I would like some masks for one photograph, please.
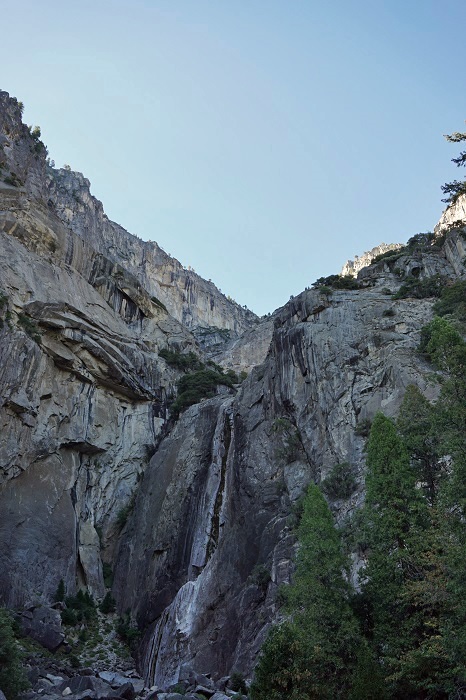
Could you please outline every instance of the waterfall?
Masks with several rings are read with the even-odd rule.
[[[198,616],[199,607],[197,604],[200,592],[207,587],[211,574],[210,562],[221,538],[221,526],[223,522],[223,508],[225,500],[226,469],[231,440],[231,416],[229,410],[233,400],[229,399],[221,405],[216,423],[212,441],[212,455],[203,488],[200,492],[196,502],[192,503],[195,514],[194,530],[188,568],[186,572],[187,581],[179,589],[171,603],[165,609],[159,618],[151,635],[144,658],[145,679],[148,686],[167,687],[178,682],[182,665],[190,656],[189,649],[191,635]]]

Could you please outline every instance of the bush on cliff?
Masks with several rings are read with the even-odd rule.
[[[224,385],[229,387],[233,387],[233,382],[231,377],[218,371],[214,370],[203,369],[191,374],[184,375],[178,382],[178,395],[171,407],[172,415],[176,417],[184,410],[204,398],[210,398],[215,395],[216,391],[218,385]]]

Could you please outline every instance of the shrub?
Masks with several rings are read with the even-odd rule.
[[[318,286],[318,289],[320,293],[327,297],[332,295],[333,291],[331,287],[323,284]]]
[[[301,436],[297,428],[286,418],[277,418],[272,425],[273,432],[280,436],[282,444],[276,449],[275,453],[278,458],[284,460],[288,464],[298,459],[302,450]]]
[[[255,585],[262,589],[266,589],[268,585],[271,580],[271,575],[269,569],[263,564],[256,564],[253,569],[250,576],[250,581]]]
[[[391,308],[387,309],[385,309],[382,314],[383,317],[391,317],[395,316],[395,311]]]
[[[396,261],[408,252],[407,247],[402,247],[404,248],[394,250],[390,250],[380,254],[376,256],[372,259],[371,264],[374,264],[383,261],[389,265]]]
[[[186,687],[184,683],[180,682],[170,687],[170,693],[176,693],[180,695],[186,695]]]
[[[439,275],[436,275],[422,280],[413,276],[408,276],[403,284],[398,291],[393,295],[393,299],[402,299],[410,297],[419,299],[433,297],[439,297],[446,281]]]
[[[342,462],[333,466],[327,478],[322,481],[321,486],[325,494],[331,498],[338,499],[348,499],[354,492],[357,485],[353,467],[347,462]]]
[[[41,335],[38,327],[34,321],[31,318],[24,314],[20,313],[18,316],[18,322],[23,329],[31,339],[40,345],[41,339]]]
[[[441,292],[440,299],[434,304],[433,311],[438,316],[452,315],[462,322],[466,321],[466,280],[461,280],[449,286],[444,287]]]
[[[120,618],[116,627],[116,632],[125,643],[131,648],[133,648],[135,643],[140,636],[140,633],[136,626],[131,622],[129,610]]]
[[[116,602],[110,592],[107,592],[104,598],[99,607],[102,613],[107,614],[114,612],[116,608]]]
[[[63,623],[74,626],[79,622],[84,622],[92,620],[96,615],[95,604],[90,594],[86,591],[79,590],[76,596],[67,596],[64,601],[66,606],[61,615]]]
[[[199,359],[197,355],[193,352],[183,353],[166,348],[159,351],[159,356],[165,360],[169,366],[171,366],[183,371],[194,370],[198,370],[204,367],[203,363]]]
[[[64,625],[72,626],[76,626],[78,623],[78,616],[75,610],[69,608],[65,608],[65,609],[61,611],[61,620]]]
[[[362,286],[355,278],[350,275],[341,276],[343,275],[334,274],[327,277],[323,277],[319,278],[313,283],[313,287],[321,290],[324,287],[329,287],[335,289],[347,289],[351,290],[360,289]]]
[[[209,398],[215,395],[217,386],[222,385],[233,387],[232,379],[224,374],[215,370],[202,369],[196,372],[181,377],[178,383],[178,396],[170,408],[172,413],[176,418],[181,411],[205,398]]]
[[[355,430],[355,434],[362,437],[368,437],[370,432],[371,426],[371,420],[369,419],[364,419],[361,421],[357,423]]]
[[[234,671],[231,675],[229,683],[231,690],[245,694],[247,694],[247,688],[244,676],[241,672]]]

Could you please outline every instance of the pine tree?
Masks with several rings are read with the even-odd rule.
[[[369,555],[365,575],[364,593],[371,616],[374,647],[385,673],[388,695],[392,698],[430,698],[438,700],[454,697],[464,678],[463,655],[466,650],[464,586],[464,545],[455,530],[455,508],[444,494],[451,493],[445,478],[430,505],[416,486],[416,475],[410,467],[410,456],[392,421],[378,413],[374,421],[368,445],[367,497],[363,515],[363,521],[369,547]],[[413,425],[408,429],[407,418],[401,417],[400,424],[404,428],[415,463],[432,437],[438,455],[442,455],[440,433],[445,411],[441,399],[435,407],[438,432],[435,436],[429,416],[429,407],[411,389],[402,410],[412,409]],[[448,351],[438,345],[439,357]]]
[[[412,610],[410,601],[406,594],[406,583],[418,574],[418,551],[415,533],[424,531],[428,523],[427,507],[415,484],[415,475],[411,467],[408,453],[391,420],[379,412],[374,419],[367,447],[367,457],[366,502],[363,514],[363,525],[369,549],[367,565],[364,571],[364,592],[371,615],[373,641],[378,658],[383,660],[383,668],[391,690],[402,687],[405,697],[410,697],[411,687],[407,686],[399,661],[407,651],[419,644],[417,628],[422,622],[416,612]]]
[[[8,700],[15,700],[19,692],[26,689],[28,685],[27,679],[21,665],[21,655],[15,637],[13,629],[13,622],[10,613],[4,609],[0,609],[0,688],[4,693]]]
[[[466,180],[460,181],[455,180],[442,186],[442,192],[448,196],[441,201],[448,203],[455,203],[459,196],[466,193]],[[466,141],[466,133],[455,132],[452,134],[444,136],[449,142],[458,143]],[[458,157],[452,159],[452,161],[459,167],[466,165],[466,151],[462,151]]]
[[[431,506],[435,503],[438,494],[442,473],[440,462],[440,438],[438,428],[438,421],[435,408],[423,395],[416,385],[408,385],[396,423],[398,429],[414,466],[417,479],[421,481]]]
[[[318,487],[311,485],[305,498],[302,517],[298,530],[299,546],[294,580],[288,591],[285,609],[289,620],[273,629],[263,648],[251,691],[253,700],[303,700],[347,698],[351,682],[351,673],[356,664],[358,651],[362,641],[354,615],[349,604],[350,587],[344,575],[346,561],[342,553],[339,536],[334,527],[331,513]]]

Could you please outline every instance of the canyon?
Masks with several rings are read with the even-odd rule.
[[[309,288],[263,319],[224,296],[215,285],[183,266],[153,242],[143,241],[108,219],[83,174],[49,166],[44,145],[22,122],[19,103],[0,91],[0,424],[0,604],[16,610],[50,605],[61,579],[70,595],[82,588],[101,601],[109,588],[104,578],[104,566],[113,570],[112,592],[120,615],[126,614],[140,633],[134,658],[147,687],[167,688],[195,674],[210,674],[215,681],[237,671],[251,678],[259,650],[272,623],[280,617],[277,592],[291,578],[296,543],[290,516],[310,481],[321,484],[335,464],[347,462],[354,467],[357,485],[349,498],[328,500],[337,523],[344,523],[364,502],[365,442],[360,428],[380,410],[390,418],[396,415],[407,387],[414,383],[428,399],[434,399],[439,389],[431,380],[431,367],[417,351],[422,327],[431,320],[434,298],[393,298],[405,278],[464,280],[466,201],[464,195],[441,216],[432,245],[414,253],[384,244],[345,266],[342,274],[357,276],[358,289]],[[167,349],[177,356],[192,353],[204,367],[218,366],[241,376],[175,416],[170,409],[185,371],[167,360]],[[395,263],[374,257],[392,250],[399,254]],[[361,563],[356,551],[353,558],[354,581]]]

